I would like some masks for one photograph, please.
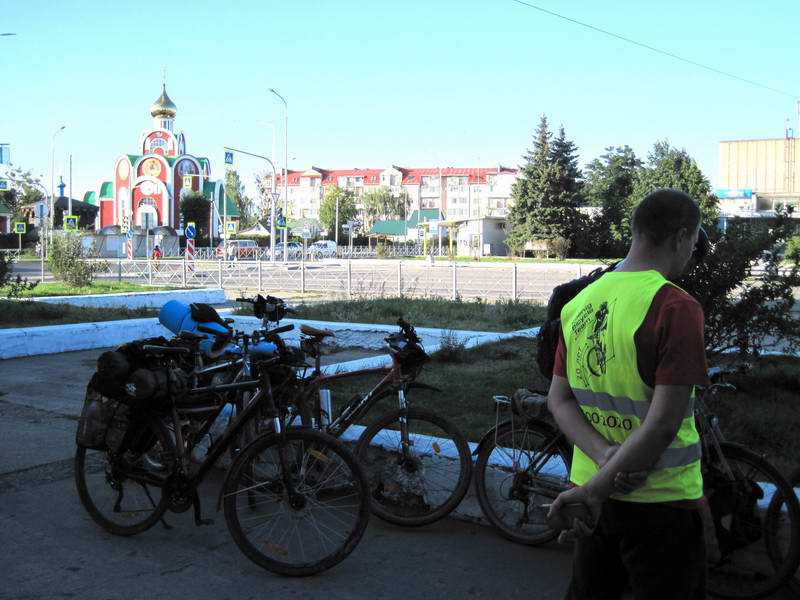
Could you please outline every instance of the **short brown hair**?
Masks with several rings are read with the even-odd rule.
[[[655,244],[660,245],[682,228],[692,232],[699,226],[701,219],[700,209],[695,201],[687,194],[678,190],[665,188],[656,190],[647,195],[635,209],[633,213],[632,224],[632,229],[635,234],[643,235]]]

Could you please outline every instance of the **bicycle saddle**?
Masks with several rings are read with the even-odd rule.
[[[302,334],[314,337],[321,339],[322,338],[331,336],[332,337],[336,335],[333,331],[326,329],[319,329],[306,325],[301,325],[300,330]]]

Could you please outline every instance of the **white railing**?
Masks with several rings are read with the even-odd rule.
[[[99,277],[134,279],[153,286],[186,287],[218,287],[239,291],[263,291],[273,293],[320,293],[332,297],[378,297],[385,296],[434,297],[495,300],[500,299],[546,301],[555,286],[581,275],[594,266],[565,264],[521,265],[513,263],[429,263],[421,261],[342,261],[275,263],[260,260],[214,261],[91,259],[101,264]]]

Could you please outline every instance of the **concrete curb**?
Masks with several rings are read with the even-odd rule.
[[[176,299],[186,303],[193,303],[224,304],[226,300],[224,290],[220,288],[204,288],[199,289],[103,294],[40,297],[31,299],[35,302],[42,302],[52,304],[67,304],[81,307],[134,308],[158,308],[170,300]]]
[[[136,319],[8,329],[0,329],[0,360],[30,356],[112,347],[141,338],[160,336],[171,337],[172,333],[162,326],[156,318]],[[334,343],[340,346],[378,350],[383,348],[383,338],[389,333],[397,331],[396,326],[286,319],[283,324],[295,324],[295,329],[282,337],[292,346],[299,345],[299,325],[305,324],[320,328],[333,329],[337,334]],[[428,328],[418,328],[418,332],[429,352],[437,350],[440,346],[443,335],[450,335],[468,347],[519,335],[529,335],[530,330],[502,334],[471,331],[457,331]],[[254,317],[234,316],[234,326],[250,333],[260,326],[260,320]],[[367,359],[362,361],[389,360],[387,356]],[[353,365],[349,370],[366,367]]]

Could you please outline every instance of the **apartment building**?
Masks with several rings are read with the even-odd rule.
[[[445,220],[464,220],[490,217],[505,219],[511,200],[511,187],[517,175],[516,169],[501,166],[484,168],[472,167],[467,168],[441,167],[409,168],[393,166],[383,169],[328,169],[313,167],[305,171],[288,171],[287,184],[290,218],[318,218],[320,204],[327,187],[334,185],[354,191],[358,210],[364,209],[359,199],[367,192],[384,188],[397,195],[404,193],[408,196],[409,212],[416,210],[438,209]],[[281,176],[278,175],[278,189],[282,187]]]

